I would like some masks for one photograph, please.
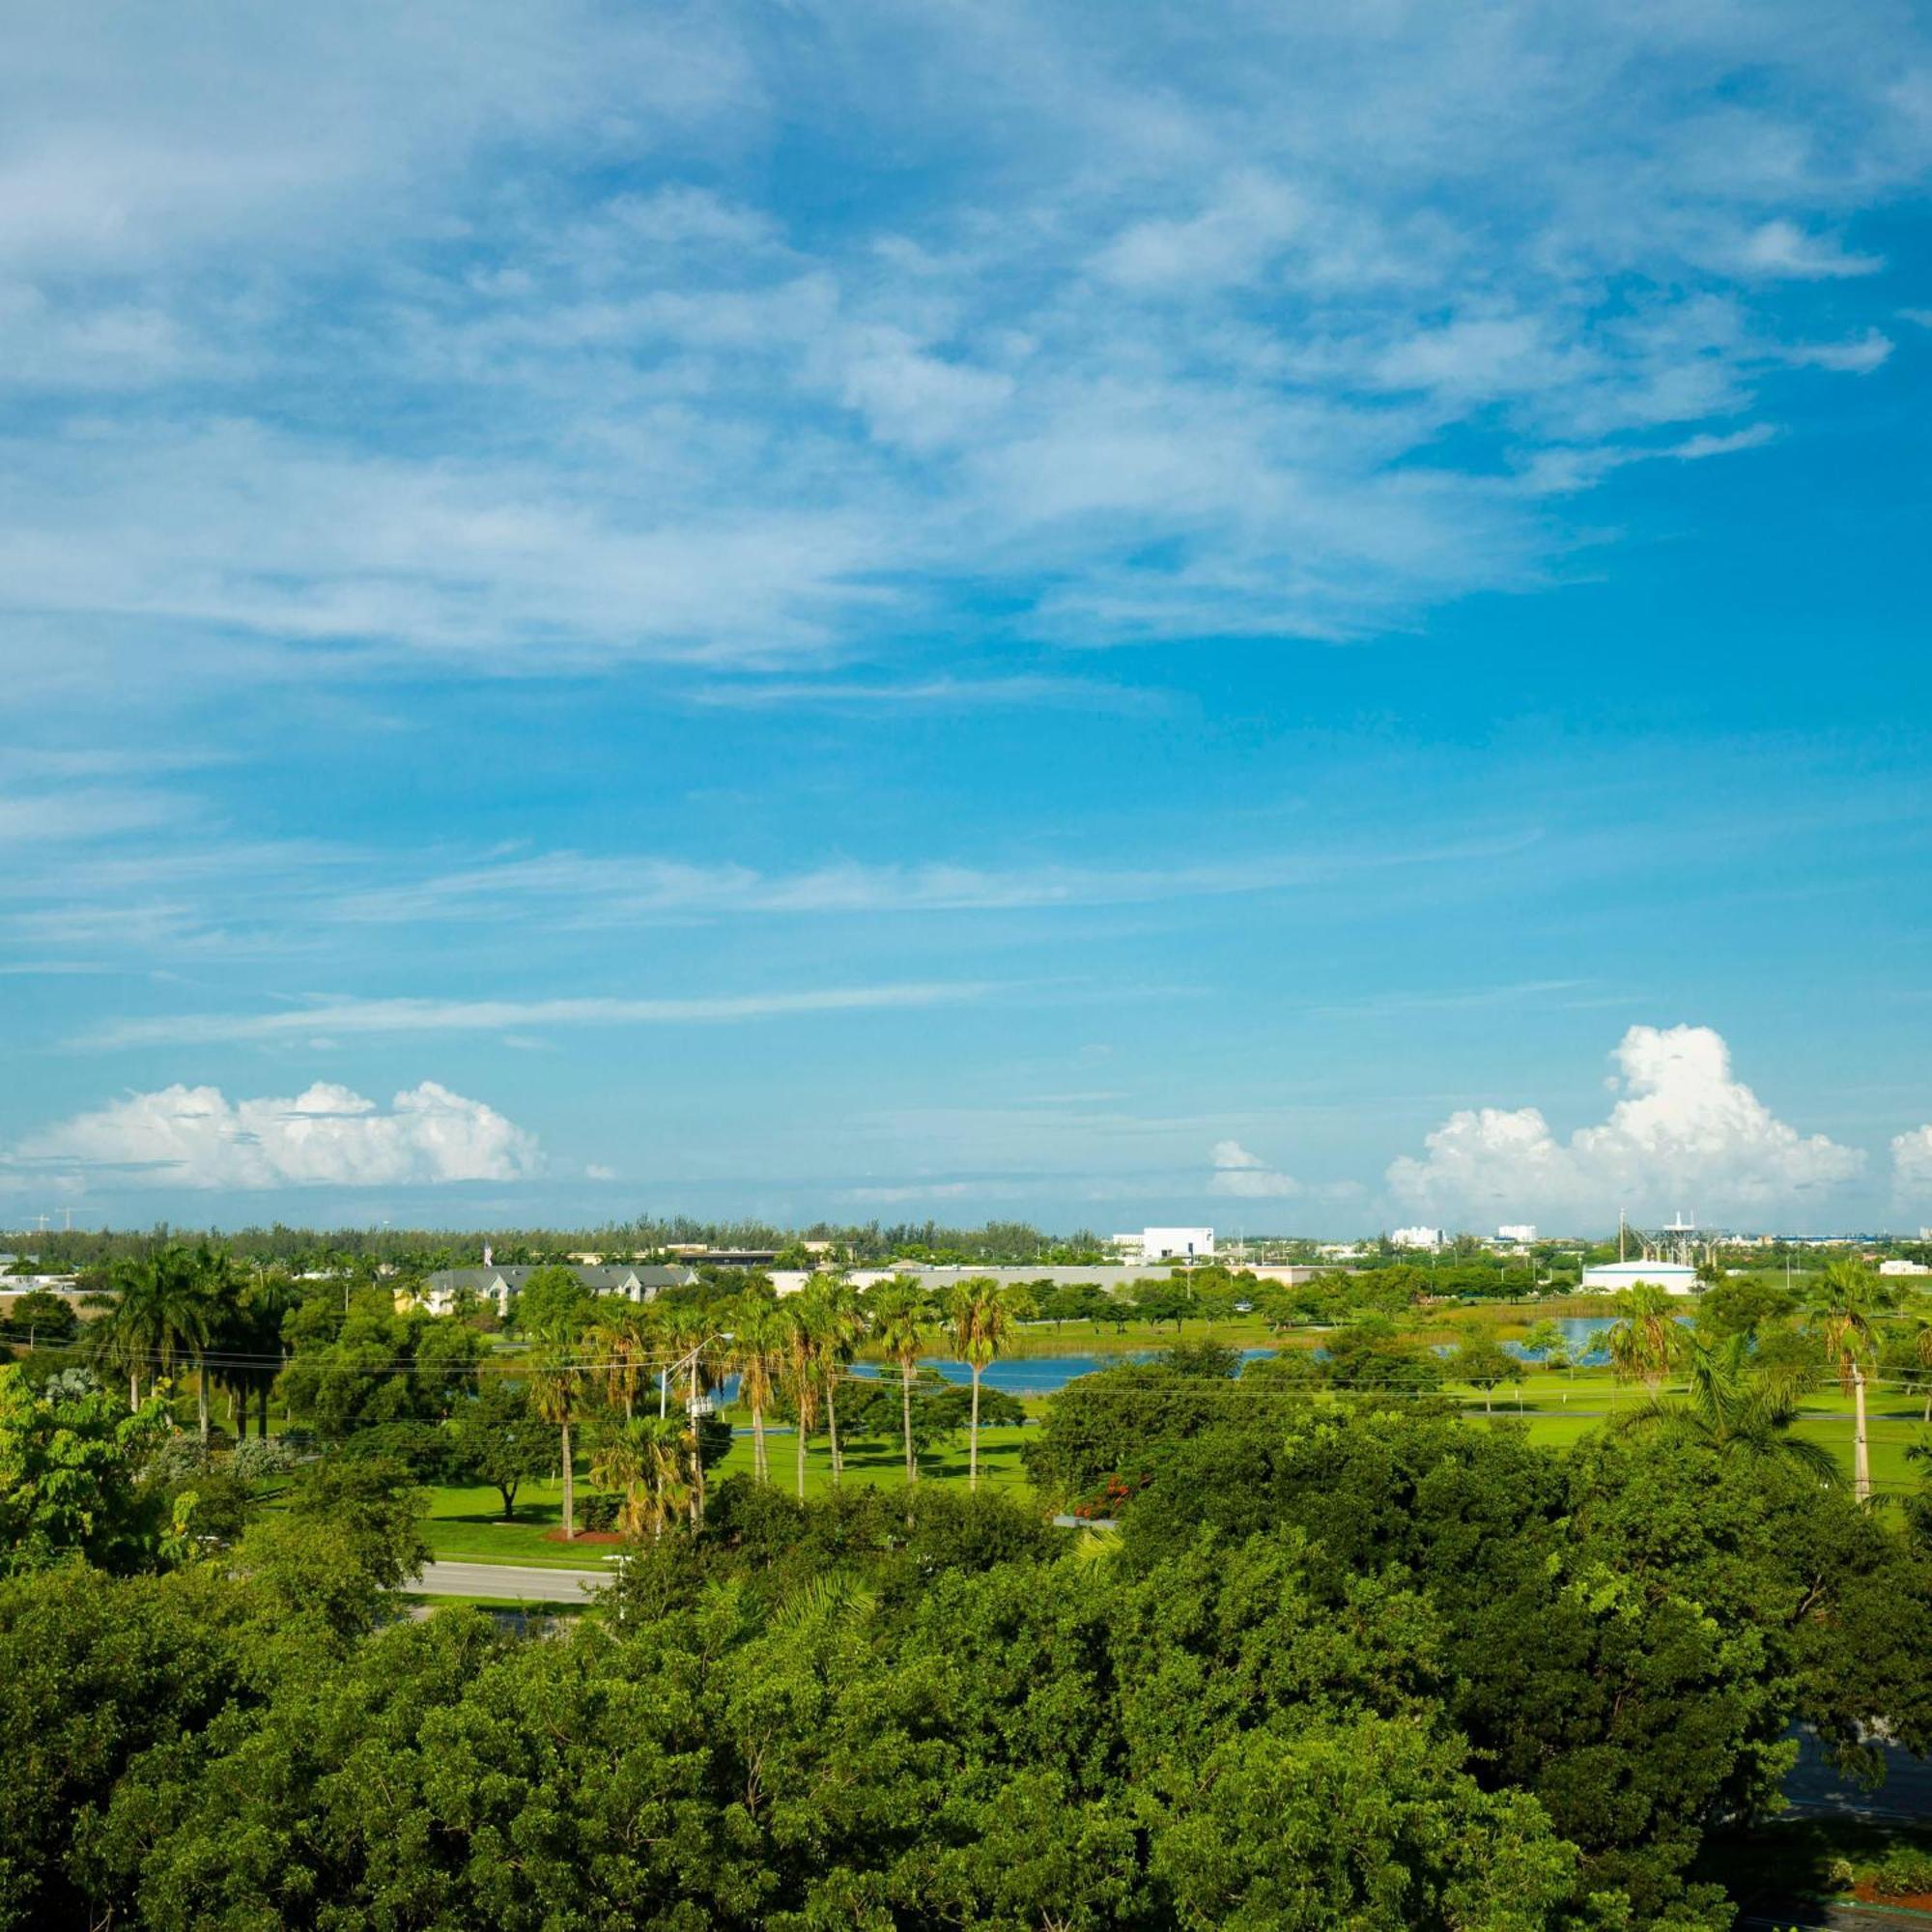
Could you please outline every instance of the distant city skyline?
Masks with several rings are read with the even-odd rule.
[[[1878,1],[1585,18],[1512,4],[1295,17],[1232,4],[1133,18],[1087,5],[616,12],[585,0],[269,12],[216,0],[198,20],[85,0],[21,23],[0,93],[0,1223],[586,1225],[646,1211],[719,1218],[1269,1224],[1310,1232],[1704,1217],[1799,1232],[1932,1224],[1925,408],[1932,393],[1932,29]]]

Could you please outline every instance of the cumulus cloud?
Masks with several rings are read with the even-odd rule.
[[[1292,1177],[1272,1169],[1260,1157],[1231,1138],[1214,1144],[1210,1156],[1214,1172],[1209,1182],[1209,1192],[1224,1197],[1256,1199],[1292,1197],[1301,1192],[1299,1185]]]
[[[1932,1124],[1926,1124],[1894,1137],[1890,1144],[1895,1193],[1902,1199],[1932,1199]]]
[[[156,1185],[245,1190],[306,1185],[384,1185],[513,1179],[534,1172],[540,1161],[535,1140],[489,1106],[428,1081],[396,1094],[387,1111],[344,1086],[318,1081],[298,1096],[228,1099],[218,1088],[181,1085],[134,1094],[71,1120],[23,1145],[17,1152],[41,1164],[146,1176]]]
[[[1643,1216],[1679,1207],[1711,1212],[1775,1209],[1851,1180],[1861,1172],[1865,1155],[1820,1135],[1806,1136],[1776,1118],[1748,1087],[1733,1077],[1727,1042],[1711,1028],[1681,1025],[1665,1029],[1638,1025],[1629,1030],[1613,1054],[1619,1075],[1609,1084],[1622,1093],[1606,1120],[1559,1141],[1537,1107],[1461,1109],[1427,1137],[1424,1156],[1398,1158],[1386,1172],[1391,1195],[1402,1204],[1449,1215],[1509,1209],[1524,1218],[1582,1217],[1599,1224],[1619,1207]]]

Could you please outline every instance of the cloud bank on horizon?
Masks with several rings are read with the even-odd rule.
[[[1748,1086],[1735,1079],[1725,1039],[1707,1026],[1631,1027],[1613,1054],[1622,1094],[1604,1122],[1558,1140],[1537,1107],[1461,1109],[1429,1135],[1424,1156],[1395,1159],[1385,1175],[1391,1197],[1406,1208],[1506,1220],[1538,1217],[1569,1227],[1602,1225],[1618,1209],[1656,1219],[1669,1207],[1693,1209],[1710,1221],[1784,1212],[1803,1215],[1861,1175],[1867,1156],[1819,1134],[1806,1136],[1773,1116]]]
[[[1620,1211],[1642,1222],[1690,1206],[1710,1225],[1782,1226],[1778,1214],[1834,1208],[1868,1162],[1865,1152],[1780,1122],[1733,1072],[1726,1041],[1710,1027],[1633,1025],[1613,1052],[1620,1095],[1605,1121],[1558,1139],[1538,1107],[1459,1109],[1427,1136],[1424,1154],[1395,1158],[1385,1173],[1386,1204],[1464,1228],[1527,1217],[1566,1231],[1597,1231]],[[315,1187],[400,1187],[533,1180],[545,1171],[535,1138],[488,1106],[429,1081],[396,1095],[388,1110],[342,1086],[318,1081],[294,1098],[227,1099],[217,1089],[180,1086],[127,1096],[19,1144],[12,1163],[36,1169],[62,1192],[84,1196],[97,1177],[135,1188],[256,1191]],[[1330,1217],[1374,1210],[1367,1190],[1345,1184],[1310,1191],[1235,1139],[1214,1143],[1203,1200],[1273,1205],[1281,1228],[1327,1229]],[[944,1210],[984,1191],[966,1181],[935,1178],[838,1190],[838,1200],[851,1208]],[[1891,1141],[1896,1201],[1932,1207],[1932,1122]]]
[[[157,1092],[130,1094],[28,1140],[15,1154],[43,1171],[60,1190],[86,1191],[91,1176],[148,1188],[250,1192],[292,1187],[391,1187],[534,1178],[541,1166],[536,1141],[492,1108],[428,1080],[395,1095],[388,1109],[340,1085],[317,1081],[297,1096],[227,1099],[217,1088],[176,1085]]]

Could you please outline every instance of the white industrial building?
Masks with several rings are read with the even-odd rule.
[[[1122,1234],[1112,1236],[1109,1245],[1125,1261],[1151,1264],[1160,1262],[1208,1260],[1215,1254],[1213,1228],[1148,1227],[1137,1234]]]
[[[1692,1295],[1702,1291],[1694,1266],[1680,1263],[1652,1261],[1626,1261],[1588,1266],[1582,1272],[1580,1287],[1586,1293],[1622,1293],[1640,1283],[1648,1283],[1675,1295]]]

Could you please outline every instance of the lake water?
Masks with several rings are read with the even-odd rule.
[[[1081,1376],[1120,1364],[1151,1360],[1165,1351],[1158,1347],[1135,1351],[1020,1357],[997,1360],[983,1373],[982,1384],[1021,1398],[1052,1395]],[[1601,1339],[1616,1323],[1613,1317],[1569,1317],[1555,1319],[1555,1324],[1578,1365],[1597,1366],[1608,1360]],[[971,1371],[963,1361],[952,1358],[923,1358],[922,1366],[952,1381],[970,1384]],[[726,1377],[713,1393],[722,1406],[737,1400],[737,1377]],[[1540,1354],[1513,1342],[1503,1345],[1527,1362],[1541,1359]],[[1257,1348],[1240,1350],[1242,1361],[1269,1356],[1274,1350]],[[877,1375],[877,1365],[858,1364],[854,1373]],[[1445,1345],[1436,1351],[1446,1356],[1454,1351]]]

